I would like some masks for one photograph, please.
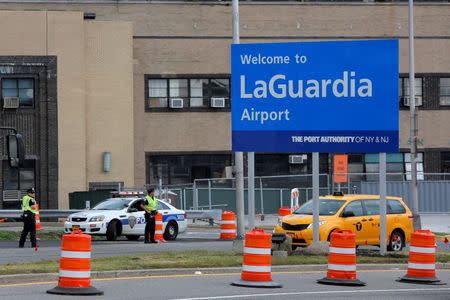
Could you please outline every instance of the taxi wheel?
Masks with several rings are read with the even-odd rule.
[[[118,233],[117,232],[117,222],[118,221],[114,220],[110,222],[107,228],[106,235],[107,240],[110,241],[115,241],[117,238]]]
[[[389,241],[388,250],[391,251],[401,251],[402,249],[405,245],[405,240],[404,235],[401,231],[397,230],[394,230],[391,235]]]
[[[172,221],[170,221],[167,225],[163,236],[165,240],[175,240],[178,234],[178,226],[176,222]]]

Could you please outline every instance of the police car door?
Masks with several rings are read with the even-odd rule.
[[[171,209],[167,205],[162,202],[158,200],[158,209],[157,207],[158,213],[162,214],[163,224],[163,233],[165,229],[165,227],[167,224],[167,219],[170,215]]]
[[[127,213],[128,226],[124,226],[123,231],[124,229],[124,234],[138,235],[142,235],[144,234],[145,224],[144,212],[140,205],[144,200],[142,199],[138,199],[131,202],[128,208]]]

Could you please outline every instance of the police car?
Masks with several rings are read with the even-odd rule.
[[[138,240],[140,236],[144,236],[145,224],[144,212],[140,206],[145,199],[143,194],[137,194],[131,196],[122,192],[121,195],[116,195],[101,202],[91,209],[69,215],[64,226],[64,232],[69,233],[78,229],[87,234],[94,235],[106,236],[107,240],[112,241],[116,240],[118,236],[124,236],[129,240]],[[175,240],[178,234],[185,231],[187,227],[186,212],[176,208],[170,204],[162,200],[158,199],[158,212],[162,214],[163,218],[163,225],[164,239],[169,240]]]

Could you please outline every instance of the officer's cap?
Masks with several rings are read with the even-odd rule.
[[[153,188],[149,188],[147,191],[148,194],[152,193],[155,189]]]
[[[35,193],[35,189],[33,188],[31,188],[27,190],[27,193]]]

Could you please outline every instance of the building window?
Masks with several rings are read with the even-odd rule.
[[[440,78],[439,87],[440,85],[440,105],[445,106],[450,106],[450,78]]]
[[[192,183],[195,179],[214,178],[224,178],[226,174],[226,167],[231,165],[231,154],[188,154],[166,155],[157,155],[147,154],[147,184],[157,185],[160,179],[164,185],[169,184],[173,185],[178,184],[185,184]],[[198,182],[199,186],[207,183],[204,181]]]
[[[424,180],[424,176],[423,159],[423,153],[416,153],[417,157],[416,161],[417,161],[416,165],[417,173],[417,180]],[[405,164],[406,176],[406,180],[410,181],[412,179],[411,172],[411,157],[410,153],[406,153],[404,154]]]
[[[446,180],[450,180],[450,152],[441,152],[441,172],[444,173],[443,177],[442,179]]]
[[[30,188],[36,186],[35,165],[35,160],[24,160],[24,167],[18,168],[11,168],[7,160],[3,160],[3,166],[0,165],[2,172],[2,182],[4,190],[20,190],[25,191]]]
[[[26,78],[2,78],[2,98],[9,97],[19,97],[19,107],[32,107],[34,100],[34,79]]]
[[[399,94],[400,106],[409,106],[410,91],[409,78],[405,77],[406,78],[400,78],[399,81]],[[416,106],[421,106],[422,104],[423,88],[423,78],[415,78],[415,88],[416,102]]]
[[[230,80],[227,78],[166,78],[148,78],[147,108],[151,109],[160,108],[175,108],[192,109],[199,108],[230,109]],[[176,100],[176,108],[174,104]]]
[[[399,181],[404,180],[404,158],[402,153],[389,153],[386,157],[386,173],[387,171],[386,179],[389,181]],[[365,165],[367,176],[367,181],[379,181],[379,154],[365,154]],[[373,175],[369,173],[374,173]]]
[[[349,154],[348,157],[348,173],[349,181],[352,182],[356,182],[363,181],[364,179],[364,155],[362,154]]]

